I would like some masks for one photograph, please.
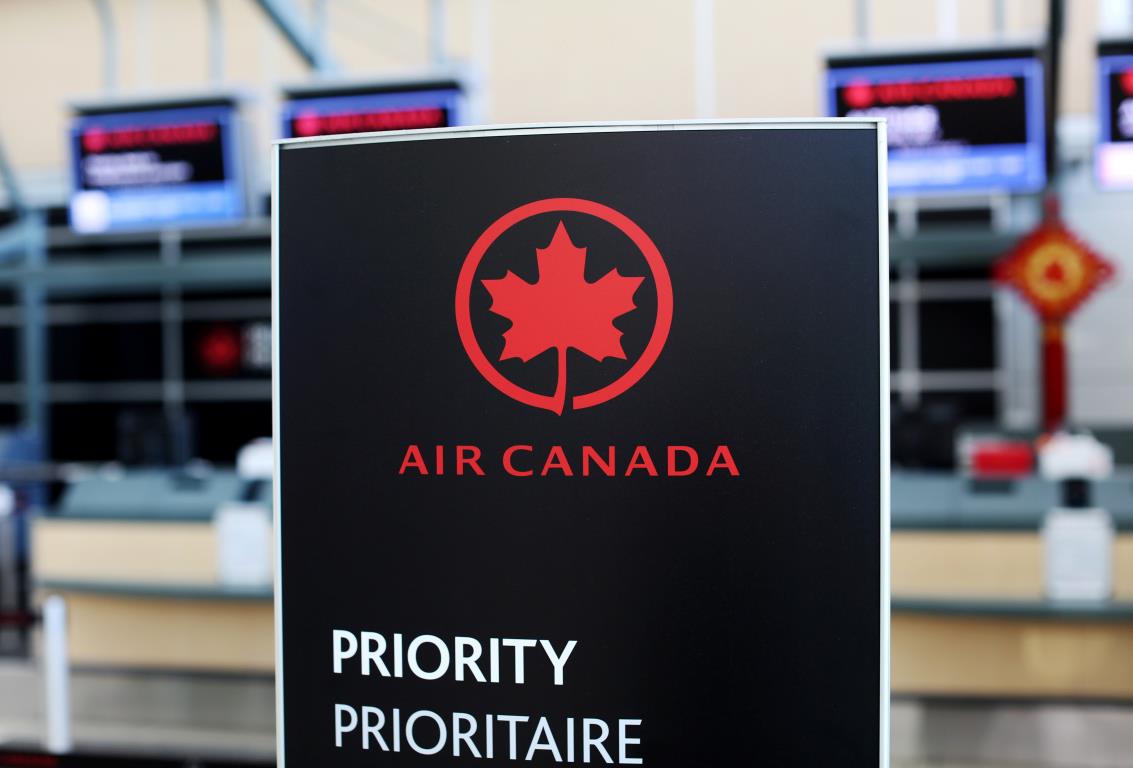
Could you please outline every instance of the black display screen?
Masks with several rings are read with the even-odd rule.
[[[891,190],[898,194],[967,191],[1035,191],[1045,180],[1042,67],[1033,49],[994,51],[942,51],[933,53],[849,56],[829,58],[827,77],[828,112],[831,116],[884,118],[887,122]]]
[[[1107,115],[1110,141],[1117,142],[1128,142],[1133,141],[1133,61],[1127,69],[1108,73],[1108,89],[1109,95]]]
[[[74,186],[70,207],[71,225],[83,233],[183,225],[228,223],[243,217],[246,207],[236,129],[236,110],[232,103],[211,103],[177,106],[107,108],[78,113],[71,127],[72,161]]]
[[[946,77],[934,80],[901,79],[873,82],[867,79],[849,82],[836,88],[837,116],[850,116],[861,111],[878,111],[893,120],[889,138],[891,146],[970,146],[1025,143],[1028,137],[1026,83],[1024,77],[998,76]],[[917,120],[915,116],[935,113],[935,120]]]
[[[397,130],[406,130],[445,127],[452,125],[447,107],[412,107],[389,109],[360,109],[322,115],[316,110],[296,109],[289,119],[288,137],[301,137]]]
[[[1133,41],[1110,41],[1099,44],[1098,73],[1098,115],[1099,141],[1095,155],[1096,176],[1101,186],[1116,189],[1133,189]]]
[[[448,127],[461,124],[463,99],[460,84],[454,81],[392,84],[370,86],[307,88],[288,94],[282,108],[283,134],[286,138]]]
[[[140,117],[136,123],[117,126],[106,126],[91,122],[78,129],[78,156],[82,189],[109,189],[120,187],[178,184],[224,180],[226,176],[221,124],[215,121],[205,120],[154,123]]]

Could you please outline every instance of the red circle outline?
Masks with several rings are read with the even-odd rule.
[[[637,383],[654,364],[666,342],[671,325],[673,309],[672,286],[666,265],[657,247],[645,232],[633,221],[613,208],[588,200],[577,198],[547,198],[522,205],[501,216],[486,229],[475,242],[466,257],[458,277],[456,289],[456,323],[461,342],[472,363],[484,378],[501,392],[524,404],[554,411],[554,397],[535,393],[518,386],[502,375],[485,356],[475,336],[471,322],[469,300],[476,270],[490,246],[506,231],[523,220],[548,212],[575,212],[595,216],[616,227],[631,240],[643,255],[653,276],[657,295],[657,312],[653,332],[640,358],[619,378],[598,390],[572,397],[572,409],[579,410],[600,404],[619,396]]]

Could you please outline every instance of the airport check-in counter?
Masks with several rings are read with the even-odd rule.
[[[1036,477],[1008,480],[977,480],[950,473],[894,472],[892,480],[892,684],[895,695],[1133,700],[1133,472],[1126,470],[1107,480],[1091,482],[1093,504],[1109,511],[1116,525],[1113,598],[1098,602],[1058,602],[1045,597],[1042,525],[1047,511],[1060,503],[1059,485]],[[33,560],[38,593],[64,595],[70,609],[70,656],[76,666],[268,672],[274,667],[271,585],[233,584],[223,579],[216,509],[231,500],[257,501],[270,509],[270,483],[248,489],[232,471],[214,471],[195,477],[156,469],[109,477],[98,475],[72,485],[54,514],[39,518],[34,525]]]
[[[55,512],[35,519],[32,538],[33,570],[37,597],[63,595],[69,610],[69,656],[76,666],[206,671],[271,672],[274,664],[272,596],[271,583],[235,582],[225,576],[226,546],[216,510],[233,501],[262,506],[266,517],[270,512],[271,483],[247,484],[230,470],[191,473],[162,470],[132,471],[115,475],[100,473],[71,484]],[[259,546],[244,539],[236,547]]]
[[[1133,472],[1125,469],[1109,479],[1090,482],[1092,505],[1109,511],[1115,525],[1112,599],[1093,601],[1051,600],[1045,592],[1043,523],[1048,510],[1061,505],[1059,485],[1035,476],[1009,480],[981,480],[945,473],[893,472],[892,486],[891,584],[892,588],[892,683],[894,695],[1029,698],[1133,700]]]

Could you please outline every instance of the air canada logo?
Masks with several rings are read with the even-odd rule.
[[[622,394],[638,383],[655,363],[666,341],[672,320],[673,302],[670,278],[660,251],[643,229],[619,211],[592,201],[574,198],[550,198],[518,206],[492,223],[478,238],[467,255],[458,278],[456,294],[456,322],[462,344],[477,371],[498,390],[520,403],[558,413],[597,406]]]

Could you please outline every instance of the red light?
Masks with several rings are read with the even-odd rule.
[[[227,326],[217,326],[205,333],[198,345],[198,350],[201,363],[207,372],[214,375],[227,375],[235,372],[239,367],[242,354],[242,348],[239,333],[234,329]]]
[[[102,151],[106,148],[108,139],[106,132],[99,128],[95,127],[82,133],[81,140],[84,149],[92,154],[96,154]]]
[[[300,137],[306,137],[318,135],[320,132],[321,122],[319,114],[313,111],[308,110],[297,113],[294,122],[294,135]]]
[[[1120,76],[1120,80],[1122,89],[1126,95],[1133,95],[1133,69],[1127,69]]]
[[[874,101],[873,89],[871,84],[867,81],[863,80],[856,80],[849,83],[844,90],[843,95],[847,105],[854,109],[861,109],[871,107]]]

